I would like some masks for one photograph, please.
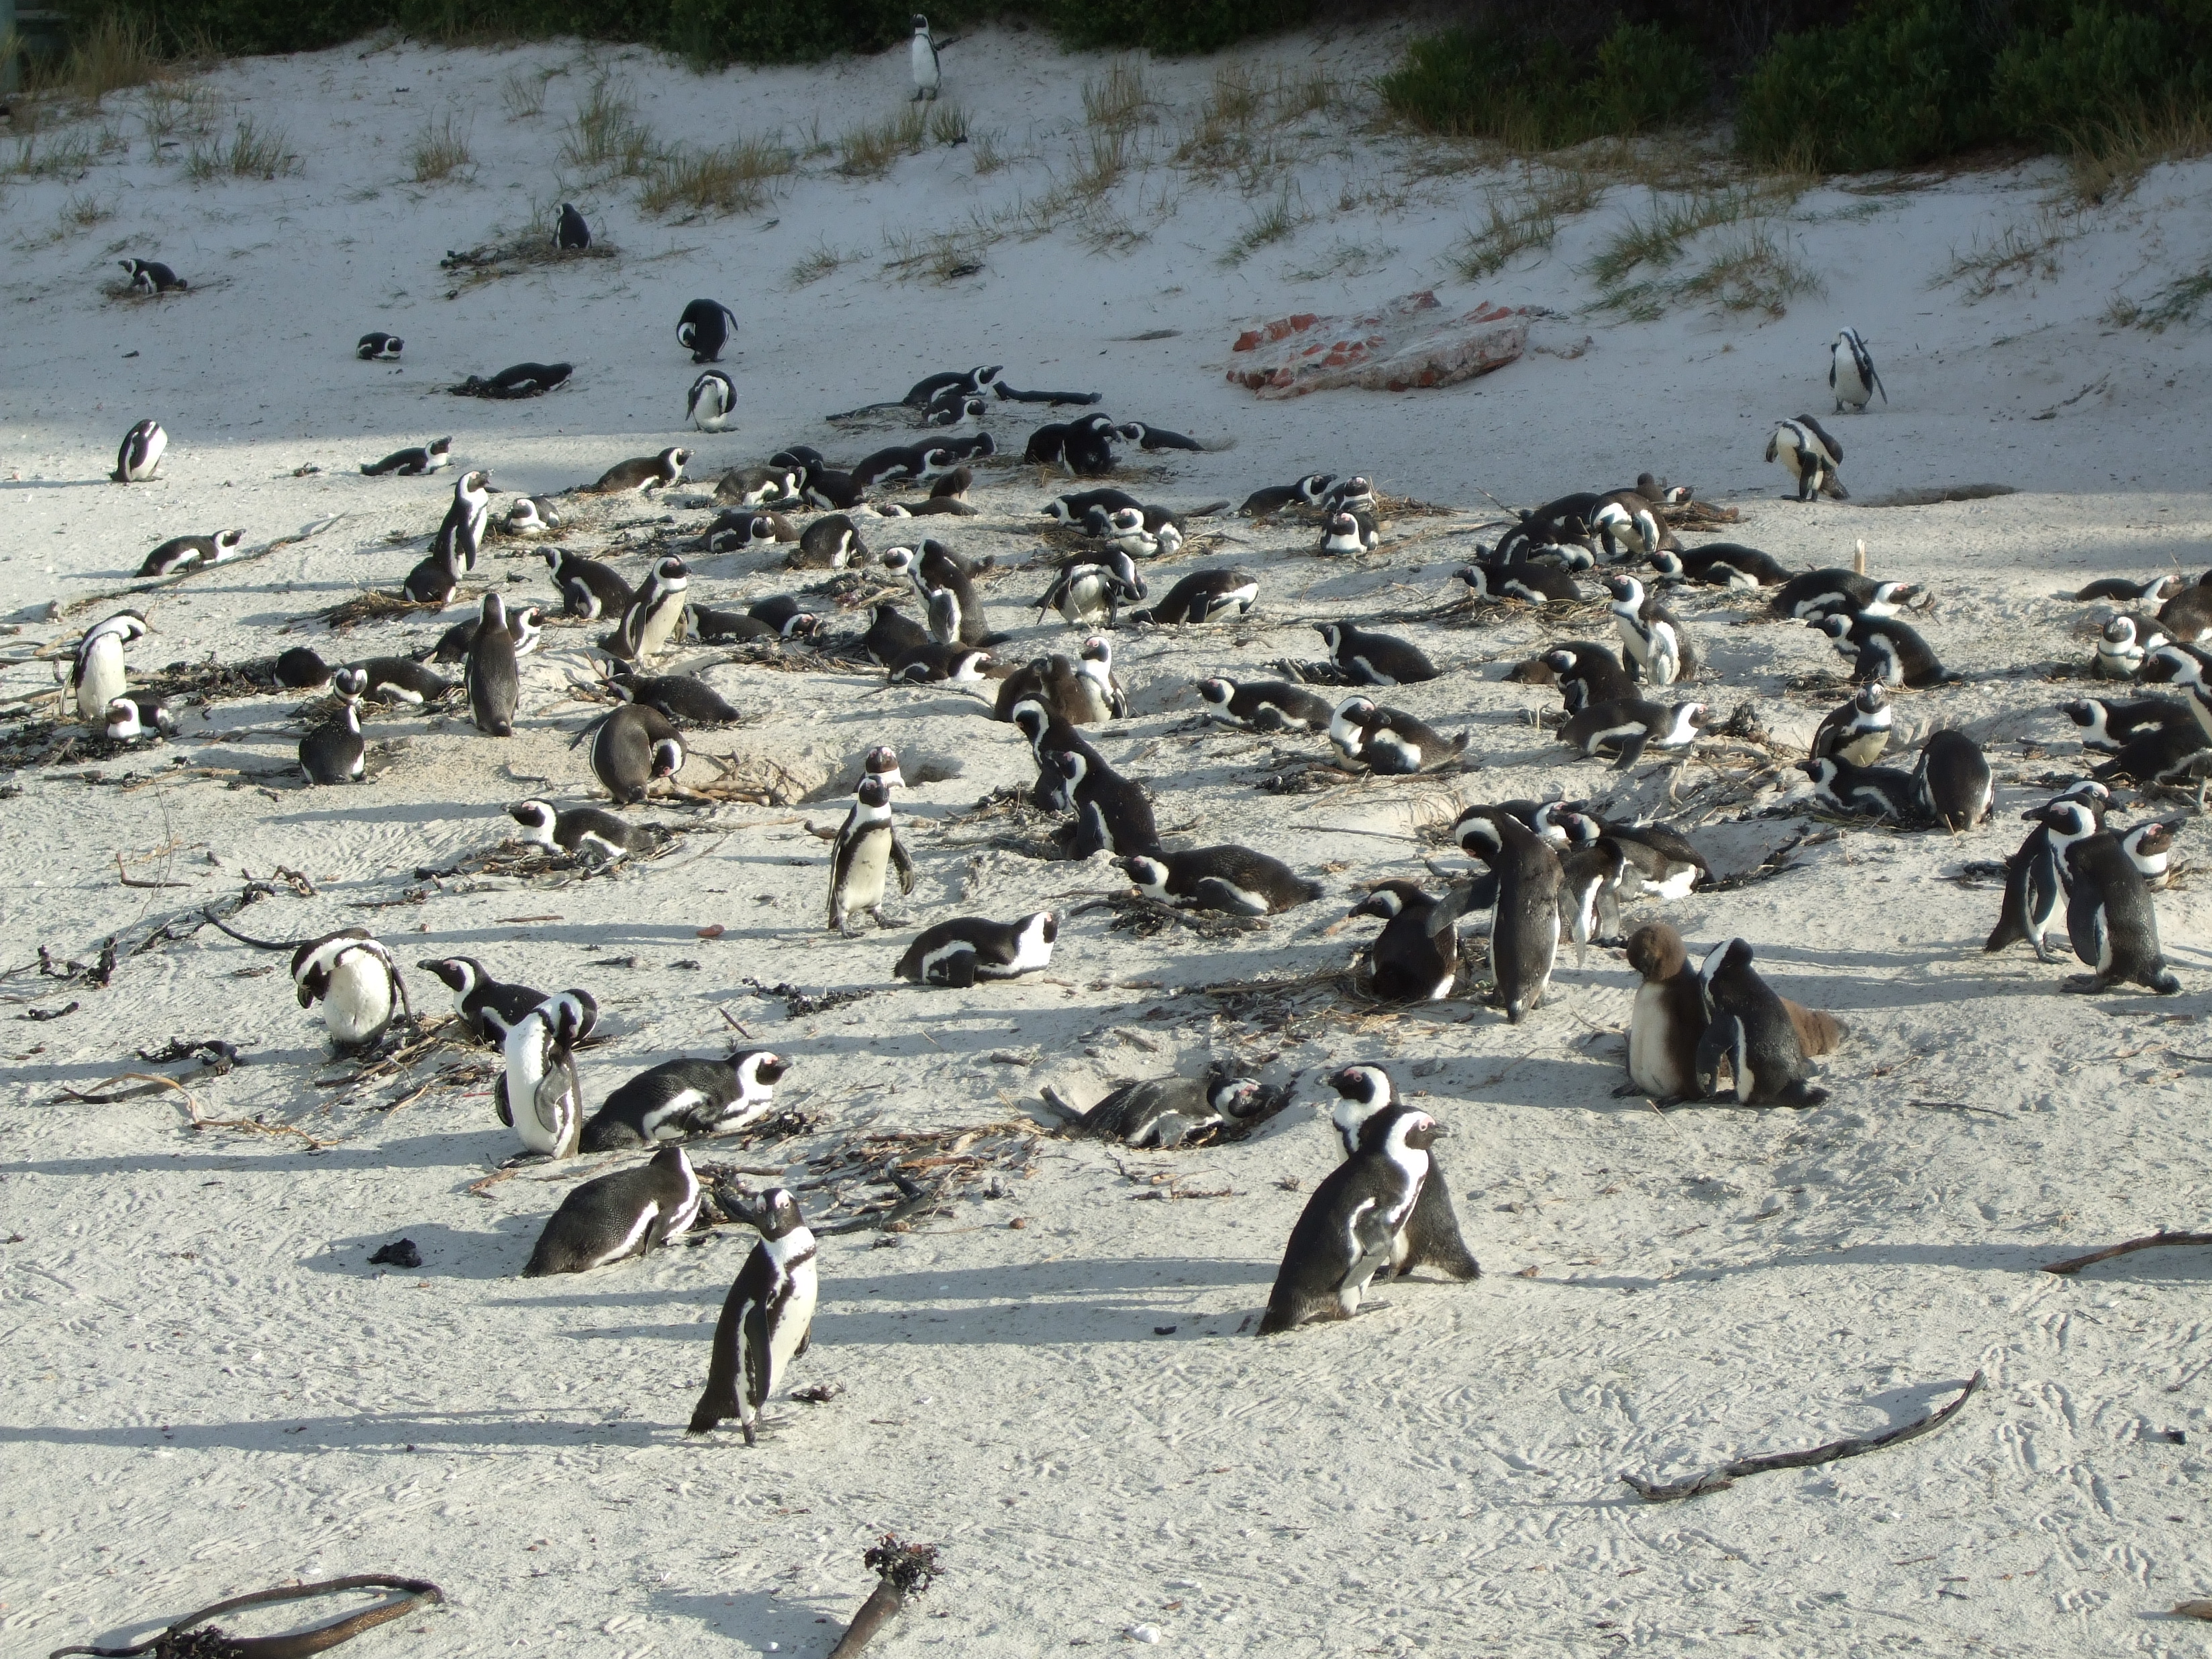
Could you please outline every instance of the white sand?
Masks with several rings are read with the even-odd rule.
[[[904,933],[847,943],[820,929],[826,827],[842,809],[726,807],[673,856],[611,881],[449,881],[414,906],[361,911],[495,839],[526,792],[586,799],[582,758],[566,748],[592,709],[562,699],[595,629],[553,632],[526,665],[523,721],[504,748],[465,718],[379,718],[371,736],[401,744],[360,792],[172,777],[132,792],[27,771],[0,811],[0,965],[88,959],[281,865],[312,876],[313,900],[284,896],[243,920],[285,938],[368,920],[408,962],[469,952],[544,987],[599,997],[612,1041],[582,1057],[593,1101],[635,1070],[681,1051],[720,1053],[725,1012],[796,1061],[782,1098],[824,1117],[818,1139],[730,1160],[815,1155],[841,1133],[988,1122],[1022,1111],[1046,1080],[1080,1098],[1213,1053],[1303,1081],[1299,1104],[1244,1145],[1176,1157],[1052,1141],[1029,1181],[981,1187],[893,1250],[826,1240],[815,1346],[792,1382],[846,1391],[823,1407],[779,1404],[759,1449],[679,1431],[706,1374],[707,1335],[751,1235],[734,1232],[580,1278],[514,1278],[575,1169],[464,1191],[514,1148],[483,1090],[434,1091],[387,1115],[398,1079],[343,1098],[281,965],[211,932],[129,957],[105,992],[8,978],[10,1013],[81,1007],[63,1020],[6,1024],[0,1217],[9,1270],[0,1571],[6,1651],[33,1654],[289,1578],[395,1570],[437,1579],[449,1609],[363,1638],[362,1653],[822,1651],[869,1586],[860,1553],[886,1529],[944,1546],[946,1577],[885,1651],[1026,1655],[1120,1643],[1133,1626],[1180,1652],[1729,1652],[1822,1655],[2195,1652],[2201,1628],[2161,1616],[2212,1585],[2203,1251],[2156,1251],[2063,1281],[2037,1264],[2159,1227],[2208,1224],[2202,1027],[2212,971],[2201,884],[2158,896],[2183,995],[2075,997],[2025,953],[1978,946],[1997,909],[1988,888],[1936,878],[2012,850],[2035,785],[2069,763],[2084,574],[2207,563],[2204,334],[2116,331],[2100,319],[2203,257],[2212,166],[2155,171],[2130,199],[2073,221],[2054,270],[1977,302],[1932,284],[1976,238],[2034,223],[2053,169],[1926,179],[1898,194],[1820,189],[1780,226],[1827,284],[1771,325],[1692,309],[1650,325],[1575,314],[1593,295],[1577,273],[1642,191],[1619,187],[1547,255],[1470,286],[1445,252],[1493,178],[1464,171],[1410,184],[1405,141],[1367,131],[1360,112],[1294,125],[1283,137],[1314,219],[1231,270],[1221,256],[1273,193],[1155,166],[1115,199],[1145,234],[1094,252],[1076,227],[989,246],[981,276],[942,288],[890,272],[885,240],[1006,205],[1066,174],[1081,86],[1103,62],[990,33],[947,54],[948,88],[1002,149],[1040,157],[977,179],[968,150],[942,148],[872,183],[841,179],[823,155],[760,213],[672,224],[641,217],[631,187],[560,184],[557,125],[582,93],[580,66],[552,82],[546,115],[510,120],[495,92],[509,68],[577,63],[555,47],[500,53],[355,49],[236,64],[207,83],[289,136],[304,170],[276,181],[196,185],[156,165],[118,97],[129,155],[73,182],[15,182],[0,345],[0,612],[12,647],[73,638],[92,615],[40,618],[122,586],[166,536],[243,526],[252,546],[334,513],[335,527],[237,571],[152,597],[135,669],[304,641],[335,657],[422,643],[424,625],[279,630],[364,585],[394,584],[449,493],[352,469],[444,432],[507,489],[560,489],[672,441],[708,477],[796,440],[850,459],[896,430],[840,435],[818,416],[974,362],[1022,386],[1095,386],[1119,418],[1144,418],[1236,447],[1144,461],[1132,487],[1188,505],[1299,474],[1363,470],[1387,490],[1471,511],[1401,521],[1383,558],[1352,571],[1239,521],[1222,552],[1260,571],[1266,622],[1242,631],[1123,638],[1136,713],[1096,738],[1158,801],[1162,826],[1238,839],[1328,875],[1331,896],[1261,935],[1206,945],[1110,933],[1097,911],[1069,921],[1049,977],[966,994],[884,989]],[[1452,672],[1391,699],[1468,729],[1486,769],[1433,783],[1261,793],[1273,745],[1194,733],[1175,694],[1197,674],[1319,654],[1307,620],[1447,597],[1483,488],[1525,504],[1650,467],[1744,512],[1738,535],[1802,568],[1844,562],[1864,537],[1877,573],[1926,581],[1942,597],[1927,632],[1970,684],[1900,701],[1900,731],[1961,722],[1990,745],[2000,777],[1997,822],[1964,841],[1853,830],[1801,853],[1790,873],[1669,908],[1692,947],[1738,933],[1788,993],[1853,1028],[1824,1068],[1833,1097],[1804,1115],[1614,1101],[1632,978],[1617,951],[1562,965],[1553,1000],[1519,1029],[1466,1001],[1417,1014],[1312,1001],[1287,1025],[1220,1018],[1185,987],[1327,966],[1364,931],[1322,938],[1358,882],[1420,872],[1412,826],[1462,800],[1604,793],[1619,780],[1535,732],[1498,668],[1542,631],[1524,619],[1478,630],[1411,629]],[[1322,1069],[1383,1060],[1452,1130],[1451,1187],[1486,1278],[1393,1287],[1358,1321],[1262,1343],[1237,1334],[1257,1315],[1291,1222],[1332,1162]],[[710,675],[757,725],[697,738],[701,751],[798,753],[827,770],[878,741],[958,775],[898,801],[922,874],[917,918],[1064,908],[1119,884],[983,844],[999,826],[946,826],[991,788],[1027,781],[1018,738],[949,691],[871,690],[861,676]],[[1249,323],[1297,308],[1346,308],[1437,286],[1569,313],[1543,325],[1583,357],[1541,356],[1446,392],[1259,404],[1221,379],[1229,341]],[[780,130],[831,134],[903,96],[903,53],[822,69],[698,76],[633,53],[618,68],[661,135],[699,143]],[[1868,334],[1894,402],[1834,423],[1862,497],[1933,484],[2018,486],[2001,500],[1900,510],[1797,507],[1759,454],[1771,422],[1826,408],[1826,342],[1839,321]],[[1835,695],[1784,683],[1840,665],[1796,626],[1732,626],[1742,607],[1694,591],[1681,602],[1717,670],[1700,691],[1723,713],[1747,701],[1801,743]],[[1984,1369],[1989,1389],[1936,1437],[1649,1509],[1617,1481],[1872,1431],[1923,1413]],[[222,1079],[187,1079],[210,1115],[294,1124],[335,1146],[182,1125],[174,1097],[57,1104],[60,1085],[93,1089],[171,1036],[222,1037],[248,1062]],[[519,228],[564,194],[624,251],[446,298],[437,256]],[[163,750],[100,765],[109,781],[193,764],[269,770],[290,763],[293,696],[219,703]],[[728,365],[742,389],[738,429],[702,437],[678,426],[693,369],[672,338],[684,301],[726,301],[744,320]],[[1030,515],[1049,491],[1025,468],[986,474],[987,516],[937,522],[1003,565],[1037,546]],[[452,108],[471,123],[474,177],[432,187],[396,183],[422,120]],[[500,405],[435,389],[521,358],[571,359],[574,380],[552,398]],[[1286,41],[1249,57],[1338,70],[1348,88],[1389,62],[1396,37]],[[173,435],[161,482],[101,483],[124,428],[158,415]],[[121,253],[167,260],[197,291],[159,306],[104,301]],[[760,556],[700,559],[694,590],[717,599],[787,590]],[[1148,69],[1163,156],[1212,66]],[[1698,830],[1736,869],[1807,827],[1784,817]],[[1022,607],[1042,582],[1015,576],[987,590],[994,624],[1050,642]],[[878,994],[814,1018],[739,982]],[[823,243],[869,256],[794,291],[792,264]],[[405,368],[358,364],[350,343],[372,326],[407,338]],[[108,223],[49,239],[66,198],[112,208]],[[420,1272],[383,1273],[366,1258],[405,1235]],[[488,568],[543,600],[536,556]],[[1370,257],[1357,276],[1306,281],[1346,247]],[[1172,1170],[1186,1191],[1235,1197],[1141,1203]],[[6,691],[46,683],[43,662],[9,669]],[[435,982],[410,975],[419,1005],[443,1012]]]

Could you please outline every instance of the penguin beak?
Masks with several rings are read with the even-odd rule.
[[[1452,1133],[1448,1127],[1440,1121],[1434,1121],[1431,1134],[1432,1140],[1451,1138]]]

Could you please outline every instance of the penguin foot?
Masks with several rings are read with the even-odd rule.
[[[1639,1085],[1632,1080],[1613,1089],[1610,1092],[1613,1098],[1625,1098],[1641,1096],[1645,1092]]]
[[[2081,994],[2094,994],[2107,989],[2108,981],[2100,975],[2077,975],[2069,976],[2062,981],[2062,988],[2070,993]]]
[[[512,1156],[500,1164],[497,1168],[501,1170],[511,1170],[540,1163],[548,1163],[552,1161],[550,1154],[536,1151],[526,1151]]]
[[[911,925],[912,918],[903,915],[887,915],[878,908],[869,912],[879,928],[886,930],[902,928]]]

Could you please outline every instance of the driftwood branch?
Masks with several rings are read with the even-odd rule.
[[[866,1600],[828,1659],[853,1659],[908,1600],[921,1595],[939,1571],[936,1546],[902,1544],[895,1534],[886,1534],[879,1543],[865,1553],[864,1563],[879,1572],[879,1582]]]
[[[1718,1468],[1677,1483],[1656,1484],[1629,1474],[1620,1477],[1646,1501],[1654,1503],[1679,1500],[1729,1488],[1740,1477],[1778,1469],[1814,1467],[1905,1443],[1932,1431],[1948,1421],[1984,1382],[1984,1374],[1978,1369],[1958,1397],[1946,1407],[1913,1423],[1873,1436],[1840,1440],[1807,1450],[1762,1455],[1737,1459]]]
[[[2092,1265],[2146,1249],[2161,1246],[2212,1245],[2212,1232],[2161,1232],[2130,1240],[2089,1254],[2045,1265],[2040,1271],[2057,1275],[2071,1275]]]
[[[48,1659],[88,1654],[101,1659],[136,1659],[136,1656],[181,1656],[217,1651],[235,1659],[301,1659],[337,1645],[369,1629],[443,1601],[442,1590],[433,1582],[378,1574],[365,1574],[234,1596],[180,1619],[156,1635],[129,1647],[70,1646],[54,1650]],[[262,1637],[234,1637],[211,1628],[194,1629],[216,1616],[234,1610],[354,1591],[387,1591],[398,1598],[305,1631]]]

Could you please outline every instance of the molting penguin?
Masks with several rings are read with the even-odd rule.
[[[496,590],[485,592],[482,600],[477,633],[470,646],[464,678],[472,721],[479,732],[494,737],[510,738],[519,699],[519,670],[515,644],[507,625],[503,599]]]
[[[1705,704],[1687,702],[1668,706],[1647,701],[1632,699],[1590,705],[1570,718],[1558,732],[1561,741],[1581,750],[1586,757],[1595,757],[1601,748],[1611,746],[1619,750],[1613,769],[1628,770],[1641,758],[1648,744],[1664,749],[1680,749],[1694,742],[1707,715]]]
[[[1133,855],[1117,860],[1138,890],[1156,901],[1184,900],[1193,908],[1251,916],[1279,913],[1322,897],[1326,890],[1320,883],[1305,880],[1278,860],[1231,844],[1168,854]]]
[[[816,1238],[804,1223],[797,1201],[788,1191],[779,1187],[758,1196],[746,1217],[762,1234],[728,1292],[715,1328],[708,1382],[686,1428],[689,1434],[707,1434],[729,1416],[738,1416],[747,1445],[756,1444],[757,1416],[789,1366],[807,1348],[817,1292]]]
[[[679,556],[668,555],[660,557],[623,612],[617,629],[599,641],[603,649],[624,662],[644,663],[662,653],[672,640],[680,638],[689,581],[689,568]]]
[[[1326,733],[1334,712],[1328,701],[1304,686],[1279,681],[1237,682],[1214,676],[1192,683],[1208,708],[1237,721],[1254,731],[1272,732],[1296,729],[1316,735]]]
[[[1843,327],[1832,345],[1828,383],[1836,398],[1836,412],[1863,412],[1875,391],[1879,391],[1886,404],[1887,398],[1866,345],[1856,329]]]
[[[696,299],[685,307],[676,329],[679,345],[690,351],[694,363],[718,362],[729,334],[736,331],[738,319],[725,306],[713,300]]]
[[[1201,1079],[1170,1078],[1131,1083],[1113,1090],[1087,1111],[1077,1111],[1048,1084],[1040,1091],[1046,1105],[1067,1125],[1071,1133],[1118,1140],[1133,1146],[1170,1151],[1187,1145],[1192,1136],[1207,1129],[1257,1116],[1270,1103],[1267,1092],[1254,1079],[1236,1076],[1228,1066],[1216,1062]]]
[[[1042,910],[1012,923],[1000,923],[980,917],[959,917],[933,925],[916,936],[895,967],[896,976],[920,984],[958,988],[972,986],[977,979],[1006,979],[1048,966],[1059,927],[1055,915]]]
[[[118,449],[117,466],[109,477],[117,483],[137,483],[152,479],[165,453],[167,441],[166,433],[158,422],[149,418],[139,421],[127,432]]]
[[[1380,705],[1366,696],[1353,696],[1339,704],[1332,714],[1328,733],[1331,742],[1349,759],[1359,761],[1375,773],[1386,775],[1406,775],[1455,763],[1462,759],[1469,738],[1465,731],[1449,739],[1407,711]]]
[[[1700,1097],[1717,1098],[1719,1066],[1726,1063],[1732,1074],[1731,1092],[1737,1103],[1807,1108],[1826,1100],[1828,1091],[1808,1084],[1805,1049],[1797,1027],[1783,1000],[1762,979],[1753,965],[1753,950],[1746,941],[1735,938],[1715,947],[1707,956],[1699,972],[1706,1025],[1698,1047],[1696,1080]]]
[[[734,386],[728,375],[718,370],[703,371],[693,382],[687,397],[687,416],[696,428],[704,431],[723,431],[734,419]]]
[[[1555,964],[1561,926],[1559,899],[1563,877],[1557,853],[1514,814],[1500,807],[1476,806],[1462,813],[1454,827],[1454,835],[1463,850],[1487,864],[1498,877],[1491,937],[1492,963],[1498,999],[1510,1024],[1517,1024],[1542,1003]]]
[[[520,1276],[529,1278],[581,1272],[648,1252],[690,1229],[699,1211],[702,1191],[682,1147],[668,1147],[640,1167],[592,1178],[571,1189],[546,1224]]]
[[[588,249],[592,243],[592,233],[582,215],[570,204],[565,202],[561,204],[552,239],[554,248],[562,252],[580,252]]]
[[[1838,757],[1857,768],[1873,767],[1885,750],[1893,726],[1893,714],[1887,691],[1878,680],[1860,686],[1852,697],[1825,717],[1815,732],[1809,750],[1810,758]]]
[[[1437,677],[1437,670],[1426,655],[1411,643],[1391,635],[1364,630],[1351,623],[1333,622],[1316,624],[1328,650],[1329,660],[1352,684],[1385,686],[1426,682]]]
[[[576,1156],[582,1120],[581,1090],[570,1050],[592,1022],[586,1009],[596,1012],[596,1005],[585,992],[569,990],[548,999],[509,1027],[503,1040],[504,1069],[495,1086],[495,1109],[501,1121],[515,1130],[527,1152],[556,1160]]]
[[[618,805],[630,805],[644,799],[653,781],[680,772],[684,758],[684,745],[674,725],[656,708],[626,702],[605,717],[592,733],[590,763],[594,775]]]
[[[383,331],[373,331],[361,337],[356,343],[356,357],[362,361],[398,361],[404,349],[404,339]]]
[[[1431,1146],[1430,1168],[1413,1211],[1397,1230],[1391,1247],[1390,1265],[1400,1279],[1423,1267],[1431,1268],[1455,1280],[1468,1281],[1480,1277],[1479,1266],[1464,1243],[1449,1194],[1448,1181]],[[1370,1117],[1392,1107],[1394,1097],[1392,1080],[1381,1066],[1362,1064],[1344,1067],[1328,1079],[1340,1097],[1331,1115],[1347,1158],[1358,1154],[1364,1127]]]
[[[556,808],[551,803],[534,799],[509,806],[507,814],[520,826],[522,841],[586,861],[596,859],[612,863],[643,846],[658,843],[661,834],[655,826],[635,823],[598,807]]]
[[[854,912],[867,912],[882,928],[902,924],[883,915],[887,872],[895,866],[902,893],[911,896],[915,878],[913,860],[895,828],[889,802],[889,789],[879,775],[869,775],[860,780],[853,805],[839,830],[832,850],[827,926],[851,938],[859,933],[849,920]]]
[[[544,992],[523,984],[496,981],[475,957],[458,957],[418,960],[417,968],[432,974],[453,992],[457,1017],[478,1042],[495,1047],[502,1045],[507,1030],[548,999]]]
[[[1412,1218],[1431,1167],[1428,1149],[1441,1130],[1433,1117],[1407,1106],[1388,1106],[1369,1116],[1361,1127],[1356,1151],[1321,1182],[1294,1225],[1257,1334],[1268,1335],[1313,1322],[1351,1318],[1374,1274],[1393,1262],[1399,1232]]]
[[[631,1078],[614,1091],[584,1127],[579,1145],[585,1152],[611,1151],[700,1135],[733,1133],[766,1115],[773,1106],[774,1087],[788,1069],[788,1064],[771,1050],[752,1049],[735,1052],[722,1060],[682,1058],[664,1062]]]
[[[1811,416],[1804,415],[1780,422],[1771,435],[1765,449],[1765,459],[1790,471],[1796,485],[1796,499],[1803,503],[1823,493],[1840,501],[1849,497],[1837,473],[1843,458],[1841,447]]]
[[[350,927],[301,945],[292,958],[291,973],[300,1008],[321,1003],[325,1028],[334,1048],[343,1054],[373,1048],[384,1035],[397,1011],[412,1015],[403,979],[388,951],[363,927]]]
[[[166,576],[186,570],[208,567],[235,555],[243,540],[242,530],[223,530],[211,536],[189,536],[174,538],[155,549],[142,563],[137,574],[141,578]]]
[[[303,774],[311,787],[360,782],[365,766],[365,741],[360,722],[359,704],[367,684],[367,674],[357,667],[339,668],[333,676],[333,688],[342,702],[339,714],[310,730],[300,741],[297,756]]]
[[[1923,808],[1940,825],[1957,834],[1988,821],[1993,807],[1993,781],[1990,768],[1980,745],[1961,732],[1947,729],[1933,734],[1924,744],[1916,773]]]
[[[1615,1094],[1642,1093],[1658,1103],[1697,1097],[1697,1051],[1706,1025],[1700,976],[1690,968],[1681,936],[1668,923],[1656,922],[1641,927],[1627,941],[1626,960],[1641,978],[1632,1005],[1629,1027],[1627,1060],[1630,1082]]]
[[[68,675],[67,685],[74,691],[80,717],[88,724],[105,725],[109,703],[124,694],[126,678],[125,646],[149,636],[152,630],[142,613],[127,610],[118,612],[93,625],[79,641]]]

